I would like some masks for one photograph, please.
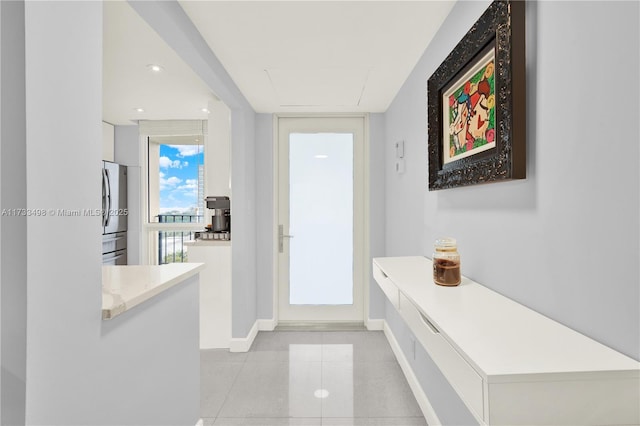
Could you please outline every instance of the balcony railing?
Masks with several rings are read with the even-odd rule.
[[[188,261],[188,255],[183,243],[193,241],[195,237],[195,231],[166,231],[160,230],[158,233],[158,264],[179,263]],[[203,223],[203,215],[193,215],[179,214],[177,215],[158,215],[158,223]]]

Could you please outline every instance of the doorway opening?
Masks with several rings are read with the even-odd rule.
[[[282,326],[309,326],[313,324],[338,324],[358,327],[364,323],[365,302],[364,269],[363,261],[365,253],[365,187],[364,158],[365,118],[361,117],[278,117],[278,172],[277,259],[278,323]]]

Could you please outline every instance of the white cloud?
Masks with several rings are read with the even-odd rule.
[[[182,162],[179,160],[171,160],[169,157],[163,156],[159,158],[159,164],[160,168],[181,168],[185,166],[189,166],[187,162]]]
[[[179,157],[186,157],[196,155],[202,152],[203,147],[200,145],[169,145],[170,147],[178,150],[179,154],[176,155]]]
[[[196,179],[186,179],[185,184],[178,187],[177,189],[184,190],[191,190],[196,189],[197,191],[198,185],[198,180]]]
[[[179,178],[174,176],[167,178],[164,177],[164,173],[160,172],[159,184],[160,190],[171,189],[173,189],[177,187],[182,181],[183,180]]]
[[[186,179],[185,183],[182,185],[178,186],[175,190],[177,191],[181,191],[184,195],[198,198],[198,180],[196,179]]]

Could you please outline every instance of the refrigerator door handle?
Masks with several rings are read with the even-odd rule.
[[[107,196],[106,173],[106,169],[102,168],[102,213],[101,211],[102,218],[102,226],[104,227],[106,226],[107,200],[106,201]]]
[[[105,169],[106,177],[107,195],[107,199],[108,203],[105,216],[106,216],[105,226],[108,226],[110,222],[111,218],[111,216],[110,212],[112,204],[111,195],[111,189],[110,174],[108,169]]]

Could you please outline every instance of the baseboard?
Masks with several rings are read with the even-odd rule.
[[[243,338],[232,338],[230,344],[230,352],[248,352],[259,330],[258,325],[258,321],[254,322],[254,323],[247,336]]]
[[[257,322],[259,331],[273,331],[279,322],[275,319],[258,319]]]
[[[360,321],[310,321],[289,320],[279,321],[275,331],[309,331],[320,332],[324,331],[328,332],[333,331],[366,331],[366,327],[364,326],[364,322]]]
[[[432,426],[441,425],[441,423],[431,404],[418,381],[418,380],[390,328],[385,320],[381,320],[383,323],[383,329],[389,343],[405,376],[410,387],[419,405],[428,425]]]
[[[365,325],[368,331],[379,331],[384,330],[384,326],[385,320],[383,319],[368,319],[365,321]]]

